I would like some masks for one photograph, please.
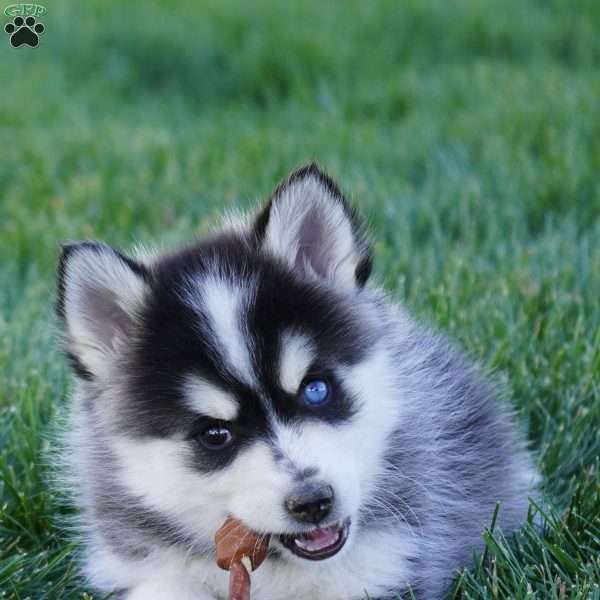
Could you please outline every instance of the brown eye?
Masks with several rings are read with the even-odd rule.
[[[207,427],[202,431],[200,433],[198,437],[199,442],[206,448],[210,450],[220,450],[225,448],[233,442],[233,436],[231,432],[228,428],[221,425],[212,425]]]

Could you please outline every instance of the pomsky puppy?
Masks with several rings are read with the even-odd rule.
[[[465,566],[482,546],[482,533],[500,502],[497,525],[509,534],[524,520],[536,477],[531,460],[511,414],[479,371],[441,336],[415,322],[381,290],[368,284],[372,258],[361,222],[334,182],[313,163],[289,175],[258,215],[225,222],[220,232],[166,255],[132,258],[99,242],[66,244],[59,264],[58,311],[64,330],[65,349],[77,374],[63,450],[67,484],[78,509],[85,575],[94,587],[128,600],[211,600],[227,598],[228,574],[216,567],[213,536],[229,515],[257,532],[272,535],[268,559],[253,575],[253,597],[260,600],[349,600],[409,597],[425,600],[443,599],[458,568]]]

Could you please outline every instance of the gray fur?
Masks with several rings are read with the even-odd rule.
[[[398,335],[388,309],[382,305],[380,314],[391,350],[394,354],[404,393],[410,395],[409,409],[390,436],[388,448],[384,458],[386,475],[381,477],[380,492],[372,502],[363,508],[362,517],[366,526],[393,526],[397,515],[408,523],[419,540],[419,552],[414,555],[412,589],[418,599],[443,598],[459,568],[470,564],[473,554],[483,550],[483,529],[489,526],[498,502],[497,529],[509,533],[517,529],[527,513],[528,498],[534,495],[536,477],[523,437],[516,428],[512,414],[488,379],[442,336],[413,323],[409,332]],[[403,592],[403,588],[391,590],[392,598]]]

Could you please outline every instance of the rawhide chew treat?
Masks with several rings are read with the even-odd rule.
[[[217,561],[218,566],[225,570],[229,570],[234,562],[241,561],[251,570],[255,570],[266,559],[270,537],[266,535],[262,536],[249,529],[239,521],[229,517],[217,532],[215,538]],[[245,557],[248,560],[242,561]]]
[[[266,557],[270,538],[266,535],[261,536],[246,527],[239,521],[229,517],[215,535],[215,539],[217,559],[217,564],[220,568],[230,571],[229,588],[229,600],[250,600],[250,572],[259,567]]]
[[[251,585],[250,580],[250,575],[247,569],[241,561],[234,561],[231,565],[230,571],[229,592],[229,600],[250,600],[250,589]]]

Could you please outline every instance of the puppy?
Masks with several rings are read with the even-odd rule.
[[[228,575],[215,565],[213,537],[228,515],[271,537],[268,559],[253,575],[253,597],[262,600],[349,600],[408,597],[424,600],[443,599],[455,574],[482,546],[482,532],[499,504],[498,526],[508,534],[524,520],[536,477],[531,460],[509,412],[477,369],[439,335],[418,324],[380,290],[368,284],[372,258],[361,222],[334,182],[313,163],[289,175],[258,215],[224,224],[221,231],[174,252],[150,258],[132,258],[96,241],[66,244],[59,264],[58,311],[64,330],[64,344],[76,376],[63,452],[68,487],[79,510],[85,575],[95,588],[129,600],[213,600],[226,598]]]

